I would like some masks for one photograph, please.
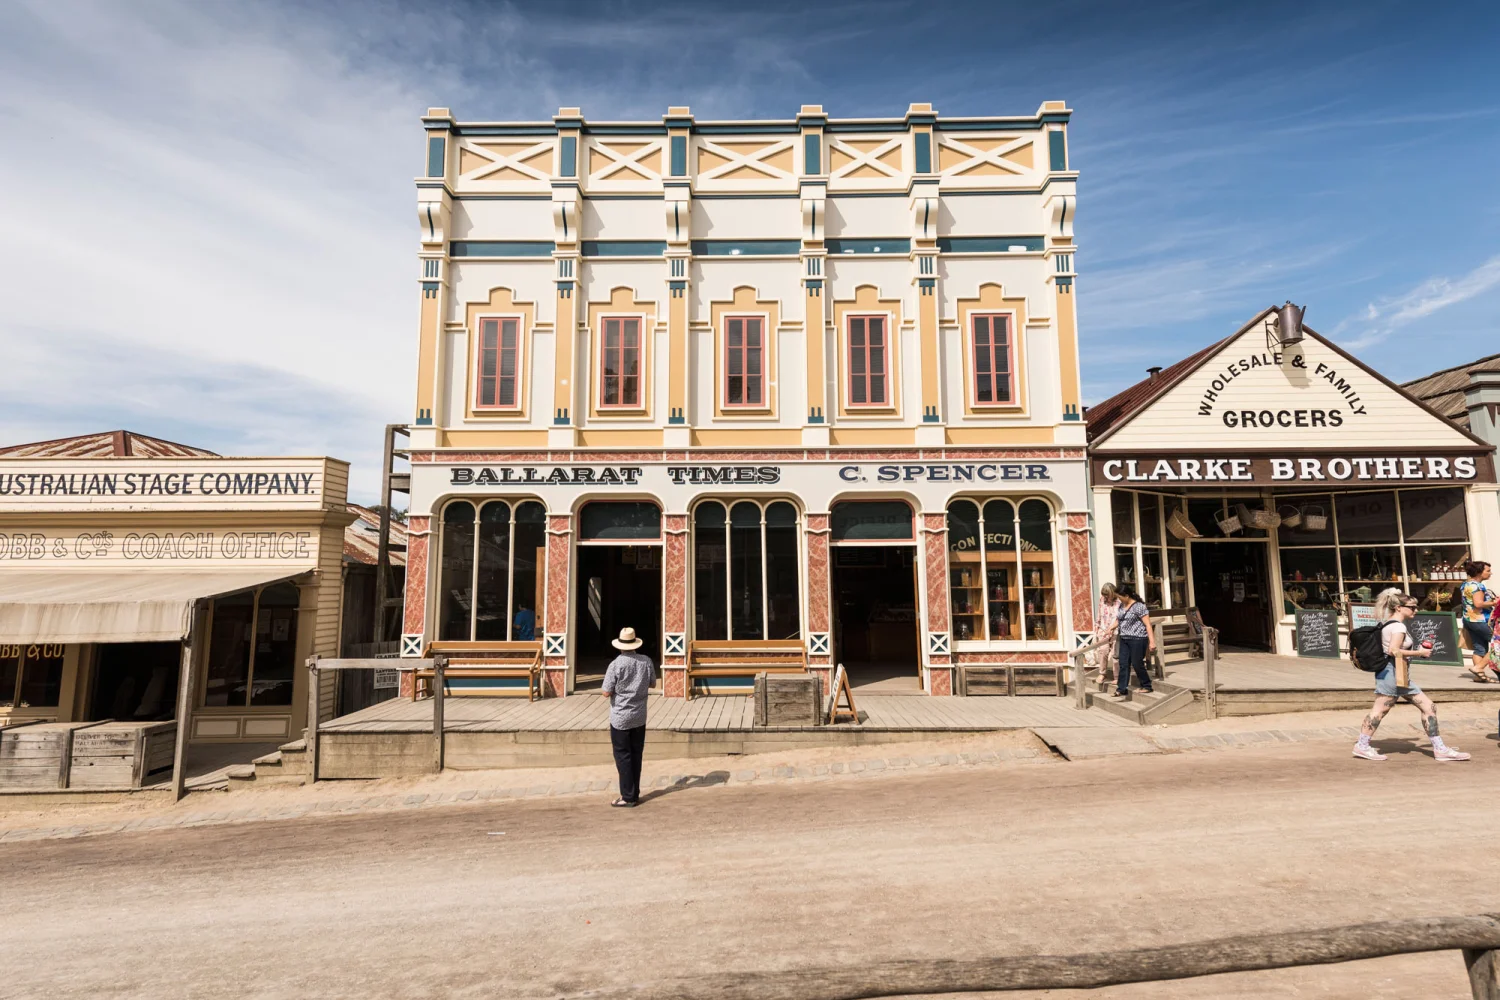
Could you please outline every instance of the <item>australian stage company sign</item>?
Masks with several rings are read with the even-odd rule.
[[[1455,483],[1496,481],[1493,460],[1488,454],[1443,453],[1437,454],[1261,455],[1242,454],[1229,457],[1185,456],[1094,456],[1093,461],[1094,482],[1205,485],[1225,483],[1262,484],[1287,483],[1400,483],[1423,482]]]

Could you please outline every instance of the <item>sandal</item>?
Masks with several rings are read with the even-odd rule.
[[[1486,684],[1494,684],[1498,682],[1495,679],[1490,677],[1485,671],[1475,671],[1471,669],[1468,672],[1471,678],[1475,683]]]

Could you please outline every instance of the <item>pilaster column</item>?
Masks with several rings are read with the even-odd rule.
[[[562,108],[554,119],[559,131],[552,183],[552,206],[556,268],[554,386],[553,414],[548,433],[548,445],[555,448],[570,448],[576,445],[580,411],[579,371],[587,371],[588,358],[577,358],[575,348],[578,341],[578,294],[582,265],[579,226],[581,211],[578,181],[582,118],[579,108]]]
[[[807,635],[810,670],[821,676],[826,694],[831,672],[831,619],[830,515],[826,513],[807,513],[805,517],[804,533],[807,555],[806,581],[807,591]]]
[[[827,119],[820,105],[804,105],[797,118],[801,137],[799,183],[802,219],[801,248],[807,410],[804,416],[803,445],[813,447],[827,447],[830,443],[830,402],[828,398],[826,360],[828,356],[827,339],[828,305],[825,285],[827,178],[823,132]]]
[[[1066,539],[1071,617],[1071,627],[1074,634],[1080,637],[1090,635],[1094,628],[1093,603],[1093,576],[1091,570],[1088,513],[1069,512],[1064,515],[1063,533]]]
[[[912,134],[913,152],[913,175],[910,199],[912,282],[917,292],[916,316],[919,345],[922,415],[916,438],[918,446],[937,447],[946,443],[945,420],[942,401],[942,356],[939,338],[937,296],[937,221],[939,213],[939,187],[933,128],[936,116],[930,104],[911,104],[906,117],[907,125]]]
[[[924,656],[928,666],[928,690],[931,695],[949,696],[955,692],[949,623],[949,587],[947,567],[947,519],[945,511],[922,513],[922,533],[925,577]]]
[[[1080,362],[1078,351],[1076,300],[1074,293],[1076,273],[1074,268],[1073,217],[1076,207],[1076,198],[1071,194],[1060,194],[1050,199],[1048,206],[1050,217],[1048,254],[1053,262],[1054,310],[1057,334],[1061,383],[1062,421],[1082,423]]]
[[[663,514],[664,545],[663,558],[664,602],[662,660],[664,697],[686,697],[686,646],[688,629],[687,604],[689,564],[688,547],[688,514]]]
[[[431,517],[427,515],[412,515],[408,518],[406,565],[402,630],[399,651],[401,657],[420,657],[429,638],[427,628],[430,561],[436,556],[436,547],[431,545]],[[412,695],[412,676],[404,671],[400,676],[400,694],[406,698]]]
[[[669,134],[663,192],[667,240],[668,282],[668,341],[667,424],[662,442],[669,448],[686,448],[692,445],[690,410],[690,374],[692,362],[689,337],[691,264],[691,219],[690,140],[693,121],[689,107],[671,107],[664,119]]]
[[[547,519],[546,560],[546,606],[544,611],[543,658],[543,693],[552,697],[567,694],[571,684],[569,637],[569,610],[571,587],[570,571],[573,518],[570,513],[549,513]]]
[[[451,216],[451,197],[447,185],[450,166],[456,159],[451,131],[453,122],[447,108],[433,108],[423,118],[427,142],[425,176],[417,179],[420,262],[419,353],[417,367],[418,379],[414,422],[415,427],[434,427],[444,404],[442,393],[444,363],[441,332],[448,296],[447,251],[448,222]]]

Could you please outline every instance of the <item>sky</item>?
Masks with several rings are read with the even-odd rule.
[[[821,103],[832,117],[899,116],[919,100],[948,115],[1031,114],[1046,99],[1071,106],[1070,164],[1080,171],[1076,260],[1086,402],[1094,402],[1236,329],[1263,308],[1289,299],[1308,305],[1307,322],[1398,382],[1500,351],[1500,7],[1476,3],[903,3],[806,4],[625,3],[209,3],[6,0],[0,14],[0,444],[123,428],[234,454],[329,454],[353,461],[352,499],[374,499],[383,425],[412,417],[418,300],[414,177],[423,162],[422,111],[445,105],[461,120],[547,119],[561,106],[581,106],[588,118],[660,119],[669,105],[689,105],[698,118],[791,117],[802,103]]]

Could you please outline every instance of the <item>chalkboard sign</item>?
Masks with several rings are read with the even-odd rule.
[[[1295,614],[1297,655],[1324,658],[1338,658],[1340,654],[1339,648],[1338,613],[1334,610],[1297,610]]]
[[[1361,627],[1378,624],[1373,604],[1350,603],[1348,607],[1349,625],[1351,632]]]
[[[1420,647],[1424,641],[1429,640],[1433,643],[1432,658],[1415,662],[1425,662],[1444,665],[1463,665],[1463,660],[1458,640],[1456,616],[1452,613],[1440,612],[1418,612],[1407,625],[1415,645]]]

